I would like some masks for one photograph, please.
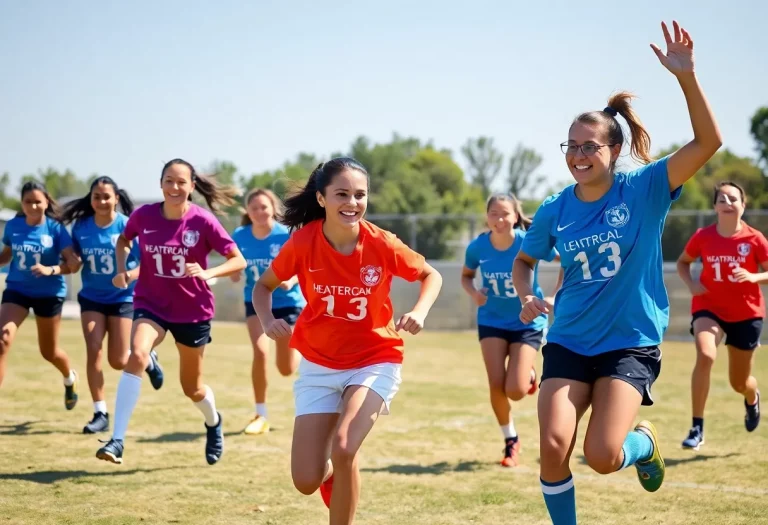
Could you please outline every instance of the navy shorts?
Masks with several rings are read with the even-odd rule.
[[[136,309],[134,312],[134,321],[141,319],[147,319],[156,323],[164,330],[171,333],[177,343],[190,347],[200,347],[212,342],[212,337],[210,336],[211,328],[211,320],[189,323],[175,323],[169,322],[149,311],[144,309]]]
[[[96,312],[108,317],[133,318],[134,308],[132,302],[128,302],[114,303],[110,304],[93,301],[84,297],[80,294],[78,294],[78,304],[79,302],[81,312]]]
[[[478,336],[480,341],[486,338],[497,338],[506,340],[508,344],[512,344],[519,343],[528,345],[537,350],[540,349],[544,334],[542,330],[529,329],[519,330],[509,330],[482,325],[478,325]]]
[[[65,298],[61,297],[31,297],[16,291],[6,289],[3,293],[1,304],[10,303],[33,311],[35,316],[43,318],[51,318],[61,315]]]
[[[623,349],[590,356],[579,354],[572,351],[561,345],[554,343],[548,343],[543,348],[543,369],[541,381],[551,378],[558,378],[593,384],[600,378],[605,377],[617,378],[628,383],[637,389],[643,397],[642,405],[648,406],[653,405],[653,399],[651,395],[651,387],[660,374],[661,370],[661,351],[657,346]]]
[[[733,322],[727,322],[722,320],[712,312],[707,310],[702,310],[694,313],[692,317],[690,334],[694,336],[693,323],[697,318],[708,318],[714,320],[721,328],[726,335],[725,344],[741,350],[752,351],[756,349],[760,344],[760,340],[763,324],[763,318],[756,318]]]
[[[275,318],[284,320],[291,326],[295,325],[302,310],[302,307],[282,307],[280,308],[273,308],[272,313]],[[246,318],[257,315],[252,302],[244,302],[245,306]]]

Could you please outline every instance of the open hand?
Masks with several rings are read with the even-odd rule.
[[[752,273],[741,267],[737,267],[732,273],[737,282],[744,283],[742,282],[755,283],[757,280],[756,275]]]
[[[662,22],[662,27],[667,49],[666,54],[655,44],[651,44],[651,47],[664,67],[677,76],[695,72],[694,71],[693,40],[687,31],[678,25],[678,21],[673,21],[674,40],[670,33],[665,22]]]
[[[265,333],[270,339],[276,340],[285,337],[290,336],[292,332],[292,328],[285,320],[281,319],[274,319],[265,329]]]

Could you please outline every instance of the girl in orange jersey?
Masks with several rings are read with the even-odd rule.
[[[719,344],[724,338],[729,354],[729,377],[732,388],[744,397],[746,430],[752,433],[760,422],[760,398],[756,378],[751,374],[754,351],[759,345],[765,311],[764,299],[759,284],[768,282],[768,242],[763,234],[742,221],[746,200],[743,188],[734,182],[727,181],[718,184],[715,188],[713,203],[717,216],[717,223],[697,230],[686,246],[677,263],[678,273],[692,293],[692,333],[695,338],[697,356],[691,383],[693,423],[688,436],[682,443],[683,448],[697,450],[704,442],[704,411],[709,391],[711,371]],[[690,270],[691,263],[700,258],[703,264],[700,279],[694,282]]]
[[[308,496],[319,488],[324,502],[330,509],[330,525],[352,524],[360,492],[358,451],[379,415],[389,413],[390,404],[400,386],[403,345],[399,329],[417,335],[440,290],[443,278],[422,256],[409,248],[394,235],[363,219],[368,203],[369,179],[366,169],[353,158],[336,158],[316,167],[302,191],[287,199],[281,222],[293,230],[299,228],[284,245],[270,267],[260,277],[253,290],[254,307],[266,334],[275,339],[291,334],[291,325],[272,315],[272,290],[296,274],[307,304],[293,329],[290,346],[299,350],[303,357],[294,389],[296,415],[292,451],[292,478],[297,489]],[[393,277],[422,282],[420,294],[415,307],[395,323],[389,294]]]

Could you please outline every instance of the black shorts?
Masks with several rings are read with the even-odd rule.
[[[302,307],[282,307],[280,308],[273,308],[272,313],[275,318],[284,320],[291,326],[295,325],[302,310]],[[245,306],[246,318],[257,315],[252,302],[244,302]]]
[[[111,303],[112,304],[93,301],[84,297],[80,293],[77,297],[81,312],[96,312],[108,317],[118,317],[132,319],[134,310],[132,302]]]
[[[210,336],[211,328],[211,320],[189,323],[175,323],[169,322],[149,311],[144,309],[136,309],[134,312],[134,320],[145,319],[153,321],[166,331],[171,333],[177,343],[190,347],[200,347],[212,342],[212,337]]]
[[[31,297],[16,291],[6,289],[3,293],[1,302],[14,304],[33,311],[35,316],[43,318],[49,318],[61,315],[65,298],[61,297]]]
[[[508,344],[522,343],[530,346],[537,350],[540,349],[544,334],[542,330],[529,329],[519,330],[509,330],[482,325],[478,325],[478,336],[480,341],[486,338],[497,338],[506,340]]]
[[[578,354],[556,343],[547,343],[543,349],[543,369],[541,381],[551,378],[567,379],[592,384],[602,377],[610,377],[622,380],[630,384],[638,390],[643,397],[642,405],[649,406],[653,404],[653,399],[651,395],[651,387],[660,374],[661,370],[661,351],[658,346],[623,349],[590,356]]]
[[[693,323],[697,318],[708,318],[714,320],[721,328],[726,335],[725,344],[741,350],[750,351],[754,350],[759,346],[763,323],[763,318],[756,318],[733,322],[727,322],[722,320],[712,312],[707,310],[696,311],[692,316],[691,327],[690,333],[694,336]]]

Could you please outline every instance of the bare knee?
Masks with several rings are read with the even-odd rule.
[[[498,397],[502,397],[502,396],[506,397],[505,388],[503,381],[499,380],[498,381],[489,379],[489,393],[491,400]]]
[[[358,448],[353,446],[349,441],[346,436],[338,435],[333,439],[331,450],[331,460],[335,470],[342,469],[351,469],[355,464],[357,457]]]
[[[508,398],[513,401],[519,401],[523,399],[527,394],[531,384],[527,385],[523,385],[515,384],[513,385],[507,385],[505,392]]]
[[[134,349],[128,358],[127,363],[124,367],[125,369],[127,367],[133,369],[143,371],[146,369],[149,364],[150,359],[149,354],[149,350],[138,349]]]
[[[555,433],[548,433],[541,436],[540,443],[540,459],[542,466],[558,467],[568,462],[570,445],[573,437]]]
[[[696,364],[696,368],[707,370],[711,370],[714,364],[715,360],[715,355],[716,354],[704,351],[700,351],[697,353]]]
[[[311,472],[305,468],[293,472],[292,477],[294,485],[298,491],[305,495],[310,495],[315,493],[320,486],[323,480],[324,471],[321,468],[319,471]]]
[[[3,330],[0,334],[0,357],[3,357],[9,352],[13,339],[9,330]]]
[[[621,464],[621,448],[617,451],[608,449],[604,444],[592,445],[588,440],[584,446],[584,454],[588,464],[594,471],[600,474],[609,474],[617,471]]]
[[[201,382],[197,378],[193,381],[189,381],[182,378],[181,383],[182,389],[185,396],[196,402],[200,401],[204,398],[206,393],[205,388]]]
[[[743,377],[734,377],[732,374],[729,378],[730,384],[734,391],[740,394],[742,394],[746,391],[747,387],[747,378]]]
[[[123,370],[126,366],[129,359],[129,355],[118,355],[111,353],[108,356],[108,361],[111,367],[115,370]]]
[[[278,371],[283,377],[288,377],[292,376],[295,372],[295,367],[289,362],[285,362],[277,361],[277,367]]]

